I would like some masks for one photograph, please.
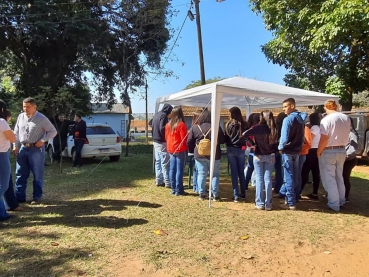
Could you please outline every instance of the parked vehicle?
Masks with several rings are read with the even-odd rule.
[[[359,158],[368,160],[369,161],[369,129],[369,112],[343,112],[352,118],[355,125],[355,128],[359,134],[358,149],[356,153]]]
[[[103,157],[109,156],[111,161],[119,161],[122,151],[120,140],[120,136],[107,124],[93,123],[87,123],[87,128],[86,132],[87,136],[87,140],[84,146],[81,154],[82,158],[86,158]],[[63,157],[71,157],[74,161],[75,157],[74,142],[72,132],[71,132],[73,125],[69,126],[69,133],[67,139],[67,145],[65,149],[62,154]],[[51,160],[54,152],[53,142],[54,141],[50,140],[47,147],[47,153]]]

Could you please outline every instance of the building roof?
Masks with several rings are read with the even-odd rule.
[[[199,107],[189,106],[181,106],[183,113],[185,117],[189,116],[192,117],[195,112],[200,111],[203,109]],[[230,116],[229,109],[225,108],[222,108],[220,112],[220,117],[228,117]],[[246,111],[245,110],[241,110],[241,111],[244,116],[246,115]],[[211,110],[210,107],[209,110]]]
[[[131,120],[131,123],[130,128],[134,128],[141,129],[145,130],[146,124],[146,120]],[[151,128],[152,127],[148,126],[148,130],[151,130]]]
[[[102,103],[98,104],[96,103],[92,103],[92,109],[93,113],[98,114],[129,114],[129,107],[126,106],[121,103],[113,104],[111,108],[112,109],[108,109],[106,103]]]

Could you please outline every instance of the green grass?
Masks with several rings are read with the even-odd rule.
[[[45,192],[43,205],[34,206],[25,205],[25,211],[17,214],[17,218],[2,224],[0,240],[0,276],[132,276],[118,274],[125,265],[133,272],[132,261],[140,260],[139,264],[148,275],[156,271],[166,272],[169,276],[211,276],[239,274],[243,277],[242,268],[247,255],[255,257],[251,263],[259,263],[258,267],[267,270],[268,266],[263,259],[266,254],[271,254],[278,245],[289,247],[308,247],[316,251],[323,249],[333,240],[344,236],[350,230],[368,227],[368,202],[369,196],[368,175],[353,173],[352,203],[340,213],[331,212],[326,207],[325,199],[315,202],[303,201],[296,212],[278,210],[279,199],[273,199],[276,210],[269,212],[253,210],[254,189],[250,189],[246,203],[233,203],[230,177],[227,173],[227,159],[223,157],[221,165],[221,202],[213,203],[212,208],[208,209],[208,201],[198,201],[197,196],[188,188],[189,196],[176,197],[169,194],[169,189],[156,187],[152,170],[152,145],[130,144],[129,157],[122,156],[117,164],[105,159],[99,166],[101,159],[88,160],[81,170],[70,168],[70,160],[65,160],[62,175],[57,164],[47,165],[45,175]],[[153,231],[159,228],[164,229],[168,236],[157,236]],[[249,236],[249,240],[240,240],[243,235]],[[28,195],[32,193],[30,185]]]

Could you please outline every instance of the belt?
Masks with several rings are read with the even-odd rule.
[[[331,147],[327,147],[323,148],[326,150],[333,149],[342,149],[346,147],[344,146],[329,146]]]
[[[23,146],[27,148],[34,147],[35,147],[35,143],[22,143]]]

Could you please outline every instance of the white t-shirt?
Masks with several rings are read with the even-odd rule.
[[[311,148],[318,148],[319,143],[320,139],[320,127],[317,125],[313,125],[315,126],[312,126],[310,130],[311,132],[314,136],[313,141],[312,139],[312,144]]]
[[[350,120],[348,116],[344,114],[339,112],[335,112],[326,116],[321,120],[320,129],[320,135],[327,135],[329,138],[326,147],[335,146],[346,146],[349,140],[350,126],[351,125]]]
[[[0,118],[0,152],[6,152],[8,151],[10,147],[10,143],[8,139],[7,140],[5,136],[3,133],[4,131],[11,130],[6,120]]]

